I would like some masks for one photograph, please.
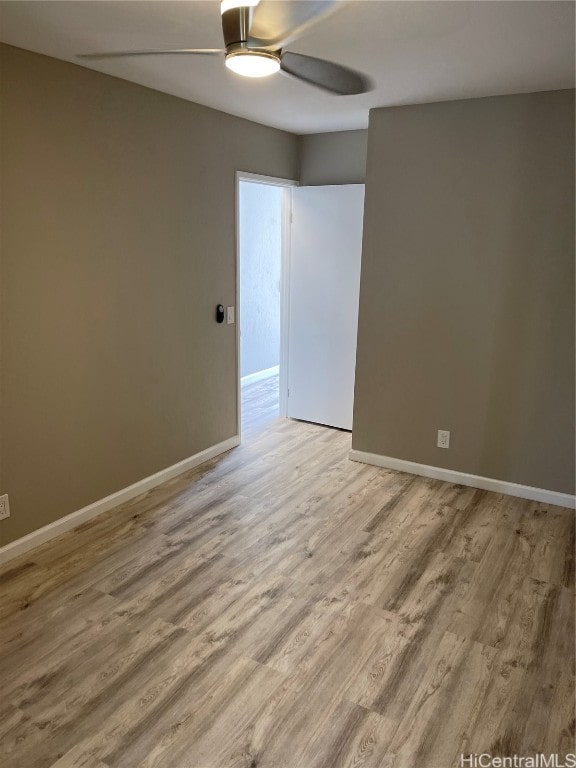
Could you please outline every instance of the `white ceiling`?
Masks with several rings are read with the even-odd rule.
[[[84,66],[258,122],[297,133],[308,133],[366,128],[369,108],[376,107],[574,87],[574,2],[550,0],[422,0],[349,0],[290,45],[287,49],[343,63],[372,77],[375,88],[367,95],[336,97],[282,75],[256,81],[241,78],[226,69],[222,58],[171,56],[83,62]],[[76,53],[153,47],[222,47],[219,0],[68,0],[11,0],[0,2],[0,41],[78,64]]]

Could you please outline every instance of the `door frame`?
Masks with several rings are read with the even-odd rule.
[[[237,400],[237,434],[241,440],[241,375],[240,342],[241,307],[240,268],[240,182],[243,181],[283,188],[282,211],[281,275],[280,286],[280,318],[279,407],[280,416],[285,417],[287,413],[288,379],[289,297],[290,257],[290,235],[292,211],[292,188],[299,185],[298,180],[263,175],[242,171],[235,171],[235,245],[236,293],[235,297],[236,315],[236,378]]]

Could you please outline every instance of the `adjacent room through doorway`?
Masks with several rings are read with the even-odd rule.
[[[243,432],[252,425],[278,417],[280,410],[281,333],[282,329],[281,308],[284,210],[289,190],[272,181],[250,180],[240,177],[238,184],[238,237],[240,352],[241,419]]]

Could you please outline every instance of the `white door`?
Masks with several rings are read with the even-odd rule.
[[[289,292],[288,377],[287,416],[295,418],[350,430],[352,422],[363,216],[364,185],[299,187],[293,189]]]

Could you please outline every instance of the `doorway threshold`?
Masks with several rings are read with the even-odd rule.
[[[273,376],[279,375],[279,364],[270,368],[250,374],[241,378],[241,385],[244,386],[260,381],[264,380]]]

